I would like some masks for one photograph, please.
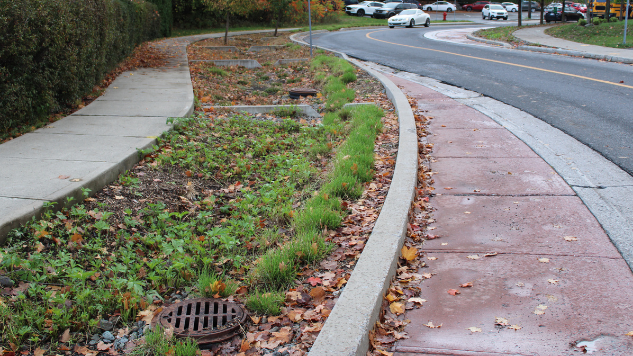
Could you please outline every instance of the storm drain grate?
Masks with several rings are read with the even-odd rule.
[[[162,310],[156,317],[153,324],[158,323],[165,329],[172,328],[176,337],[187,337],[196,339],[198,344],[202,345],[215,342],[220,342],[229,339],[238,333],[241,324],[243,324],[247,316],[245,310],[238,304],[210,298],[197,298],[183,301],[172,305]]]
[[[294,88],[289,91],[289,97],[292,99],[299,99],[300,97],[315,96],[316,96],[317,92],[317,90],[310,88]]]

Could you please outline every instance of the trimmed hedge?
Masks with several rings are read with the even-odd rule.
[[[105,75],[129,55],[138,44],[160,36],[161,24],[156,5],[140,0],[0,0],[0,135],[8,133],[13,128],[33,124],[46,118],[50,113],[73,104],[103,79]]]

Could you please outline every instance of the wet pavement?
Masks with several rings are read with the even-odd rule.
[[[434,146],[432,167],[436,197],[431,198],[434,222],[429,233],[441,237],[424,243],[427,267],[418,272],[434,274],[422,283],[421,297],[427,300],[422,308],[408,311],[404,318],[412,321],[405,329],[410,338],[398,341],[394,355],[577,355],[585,352],[597,355],[633,355],[633,337],[625,335],[633,330],[633,274],[594,217],[563,179],[525,144],[485,115],[426,87],[395,76],[388,77],[414,99],[427,116],[433,117],[428,139]],[[424,325],[430,321],[441,328],[430,328]],[[457,289],[461,294],[449,295],[449,289]],[[459,287],[470,282],[472,287]]]

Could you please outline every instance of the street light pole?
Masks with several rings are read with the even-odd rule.
[[[626,44],[626,40],[627,30],[628,20],[630,8],[630,0],[627,0],[627,4],[625,14],[624,34],[623,39],[623,44]]]
[[[308,4],[309,22],[309,34],[310,52],[310,58],[314,57],[313,56],[312,39],[312,35],[311,16],[311,0],[308,0]]]

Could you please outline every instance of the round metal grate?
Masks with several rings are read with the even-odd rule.
[[[202,345],[215,342],[220,342],[229,339],[238,333],[240,325],[246,320],[247,315],[244,309],[238,304],[211,298],[197,298],[183,301],[172,305],[163,309],[153,320],[152,326],[158,323],[165,329],[173,328],[175,337],[188,337],[196,339],[198,344]]]
[[[310,88],[294,88],[289,91],[289,97],[292,99],[299,99],[300,97],[315,96],[316,96],[317,92],[317,90]]]

